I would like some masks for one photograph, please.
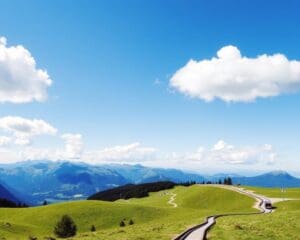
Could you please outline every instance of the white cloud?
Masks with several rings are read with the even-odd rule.
[[[0,118],[0,128],[1,130],[6,132],[11,133],[14,138],[15,144],[20,145],[26,145],[30,143],[33,136],[42,135],[55,135],[57,131],[57,129],[56,129],[48,123],[43,120],[39,119],[28,119],[20,117],[12,116],[8,116],[6,117]]]
[[[21,151],[21,156],[22,160],[73,160],[77,160],[81,158],[83,151],[83,144],[82,135],[80,134],[76,134],[69,133],[61,135],[61,139],[63,139],[65,143],[63,147],[61,148],[38,148],[31,146],[27,147]]]
[[[84,144],[81,134],[66,133],[58,136],[56,134],[58,130],[43,120],[37,119],[28,119],[8,116],[0,119],[0,130],[10,136],[0,135],[0,162],[20,161],[29,160],[62,160],[81,161],[94,164],[107,163],[126,163],[130,164],[137,163],[142,163],[149,166],[171,167],[194,170],[201,170],[211,168],[225,169],[231,166],[247,166],[245,167],[267,166],[276,162],[277,158],[277,154],[274,150],[272,145],[268,144],[257,146],[236,146],[229,144],[221,139],[210,148],[199,147],[196,151],[184,153],[175,152],[169,153],[159,152],[156,148],[145,146],[138,142],[125,145],[120,145],[97,150],[84,151]],[[38,135],[55,135],[57,140],[60,138],[65,143],[60,147],[38,147],[34,144],[28,145]]]
[[[233,146],[228,144],[224,141],[223,140],[219,140],[213,147],[212,150],[217,151],[227,149],[231,149],[235,148]]]
[[[275,150],[272,145],[266,144],[262,145],[238,146],[231,144],[229,144],[222,140],[219,140],[210,147],[205,147],[201,146],[194,151],[186,152],[173,152],[157,153],[152,159],[152,161],[143,162],[144,165],[154,167],[175,168],[185,170],[199,171],[203,174],[214,174],[217,172],[248,172],[250,171],[255,172],[281,168],[282,161]]]
[[[0,119],[0,131],[11,135],[7,136],[0,136],[0,147],[5,147],[9,144],[9,148],[2,148],[0,154],[0,161],[6,161],[3,156],[11,156],[10,159],[14,159],[15,161],[30,160],[41,160],[45,159],[50,160],[78,160],[92,163],[111,162],[140,162],[152,159],[151,157],[156,150],[156,149],[149,147],[145,147],[138,143],[134,143],[126,145],[117,146],[101,149],[103,150],[84,151],[84,144],[81,134],[66,133],[59,136],[64,142],[64,146],[56,148],[50,146],[46,148],[40,147],[36,147],[35,144],[30,144],[34,137],[42,135],[48,135],[52,136],[56,135],[58,130],[44,120],[38,119],[29,119],[13,116],[7,116]]]
[[[91,162],[95,163],[108,162],[128,163],[139,162],[143,162],[149,160],[153,160],[153,154],[158,151],[155,148],[142,146],[141,143],[136,142],[131,144],[111,147],[96,151],[87,152],[84,157],[85,160]]]
[[[6,38],[0,36],[0,102],[23,103],[35,101],[44,101],[47,97],[47,88],[52,85],[52,81],[46,71],[37,68],[35,60],[29,51],[21,45],[7,47],[7,43]]]
[[[80,134],[73,134],[67,133],[69,134],[64,134],[60,137],[65,141],[65,155],[66,159],[76,159],[80,158],[83,151],[83,144],[82,135]]]
[[[19,161],[23,160],[20,157],[19,153],[15,151],[13,151],[9,149],[3,149],[1,146],[0,151],[0,163],[11,163]]]
[[[233,46],[226,46],[217,51],[217,56],[210,59],[206,59],[198,61],[190,60],[185,66],[180,69],[171,77],[170,82],[171,87],[175,88],[180,92],[192,97],[198,98],[207,101],[211,101],[217,98],[227,102],[248,102],[253,101],[258,98],[264,98],[299,91],[300,87],[300,61],[290,60],[283,54],[265,55],[261,55],[254,58],[243,57],[237,47]]]
[[[4,136],[0,136],[0,147],[3,146],[5,146],[11,143],[12,139],[10,137]]]
[[[140,143],[133,143],[128,145],[116,146],[96,151],[83,151],[83,145],[82,136],[79,134],[65,134],[61,136],[64,140],[65,144],[63,148],[50,149],[52,148],[37,148],[30,146],[25,148],[21,153],[21,158],[24,160],[41,160],[45,159],[50,160],[60,160],[83,161],[89,163],[97,164],[102,163],[134,163],[143,162],[149,160],[153,160],[153,155],[156,151],[156,149],[147,147],[143,147]]]
[[[274,163],[276,159],[276,153],[273,148],[272,145],[266,144],[262,146],[251,146],[237,147],[229,144],[222,140],[220,140],[210,149],[206,150],[202,147],[197,151],[193,153],[189,153],[184,156],[185,159],[195,161],[203,162],[207,162],[211,164],[230,164],[228,165],[237,164],[242,165],[263,163],[268,164]]]

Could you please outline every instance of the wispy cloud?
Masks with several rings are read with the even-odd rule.
[[[141,143],[137,142],[126,145],[122,145],[105,148],[101,150],[91,151],[86,153],[83,157],[85,160],[90,162],[97,163],[109,162],[116,163],[133,163],[149,161],[153,161],[154,157],[154,155],[157,151],[157,149],[150,147],[143,146]]]

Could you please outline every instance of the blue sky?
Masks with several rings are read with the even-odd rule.
[[[244,57],[254,58],[263,54],[272,55],[276,53],[284,54],[289,60],[299,60],[300,20],[298,11],[300,3],[295,1],[202,1],[77,1],[1,1],[0,16],[0,35],[7,39],[7,47],[21,45],[29,51],[34,58],[39,69],[47,70],[53,84],[47,88],[48,97],[44,102],[34,101],[23,103],[1,102],[0,117],[13,116],[25,119],[42,119],[58,130],[56,134],[38,134],[32,138],[29,146],[10,146],[6,148],[19,154],[26,147],[29,152],[40,148],[58,149],[65,143],[59,136],[67,133],[80,134],[86,152],[100,152],[100,160],[116,162],[119,156],[115,151],[128,154],[127,158],[120,157],[123,162],[142,163],[146,165],[169,167],[182,167],[203,172],[232,171],[254,172],[278,169],[288,170],[300,175],[299,163],[299,151],[300,115],[299,111],[300,97],[296,84],[295,91],[285,91],[273,97],[256,98],[252,101],[225,101],[219,98],[209,102],[197,97],[192,97],[171,86],[170,82],[176,71],[184,67],[191,58],[197,61],[213,58],[222,47],[230,45],[236,46]],[[221,167],[209,151],[221,140],[238,149],[238,153],[245,150],[256,151],[266,144],[272,145],[272,153],[276,154],[276,161],[267,163],[252,161],[245,163],[222,162]],[[206,165],[196,159],[190,160],[188,156],[196,151],[201,146],[207,150],[205,154],[211,163]],[[3,129],[3,135],[16,134],[11,130]],[[6,155],[2,155],[1,161],[7,162]],[[249,158],[258,158],[256,153]],[[85,162],[88,156],[79,159]],[[81,144],[77,142],[77,148],[82,148]],[[135,153],[128,153],[132,148]],[[147,157],[141,156],[146,151]],[[96,156],[93,163],[98,163]]]

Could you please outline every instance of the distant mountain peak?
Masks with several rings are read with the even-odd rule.
[[[289,176],[291,175],[287,172],[282,170],[274,170],[276,171],[272,171],[266,174],[269,174],[267,175],[278,176]]]

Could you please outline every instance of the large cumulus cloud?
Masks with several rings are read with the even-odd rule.
[[[293,60],[289,60],[285,55],[281,54],[268,55],[266,54],[260,55],[254,58],[243,57],[237,47],[233,46],[226,46],[217,51],[217,56],[207,60],[206,59],[198,61],[191,60],[183,67],[176,72],[170,79],[170,85],[180,92],[192,97],[198,98],[207,101],[211,101],[217,98],[227,102],[248,102],[253,101],[258,98],[263,98],[277,96],[281,94],[290,93],[300,90],[300,61]]]
[[[53,83],[49,76],[46,70],[38,69],[36,65],[36,62],[29,51],[21,45],[7,47],[7,43],[6,38],[0,36],[0,103],[8,102],[15,103],[25,103],[35,101],[44,101],[47,97],[47,88]]]

